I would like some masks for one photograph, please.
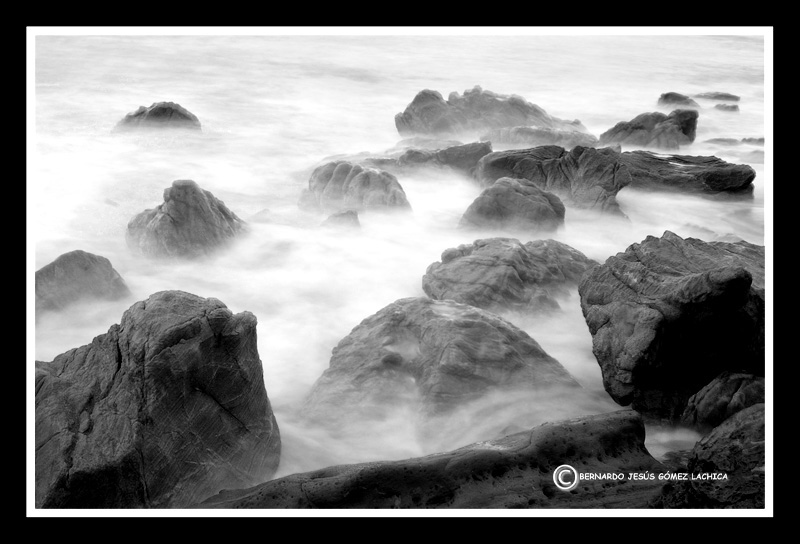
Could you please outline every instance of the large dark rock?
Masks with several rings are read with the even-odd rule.
[[[107,258],[80,250],[76,250],[61,255],[52,262],[35,272],[35,310],[37,318],[44,312],[61,310],[76,302],[83,300],[118,300],[131,295],[130,291],[125,282]]]
[[[686,408],[688,399],[724,371],[750,373],[763,376],[765,361],[765,290],[764,247],[745,242],[706,242],[693,238],[684,239],[667,230],[661,238],[650,236],[588,271],[579,284],[582,311],[593,339],[593,351],[601,368],[605,389],[620,405],[630,405],[645,416],[676,423]]]
[[[660,95],[658,101],[658,105],[667,106],[679,106],[696,108],[700,107],[698,103],[686,95],[674,92],[670,92]]]
[[[717,426],[737,412],[752,405],[765,402],[765,378],[754,374],[734,373],[725,371],[690,398],[680,420],[683,424],[706,432]]]
[[[688,463],[689,480],[669,484],[664,487],[662,495],[654,501],[653,506],[663,508],[691,508],[696,509],[765,508],[765,404],[755,404],[738,412],[726,420],[697,442],[690,455]],[[720,479],[712,479],[701,475],[718,475]]]
[[[273,476],[279,463],[280,435],[267,394],[256,342],[256,318],[247,311],[234,315],[222,302],[178,291],[163,291],[133,305],[108,332],[95,338],[92,343],[63,353],[50,362],[36,362],[35,401],[36,486],[35,501],[36,508],[132,508],[181,507],[204,500],[224,488],[253,486]]]
[[[223,492],[196,506],[200,508],[380,509],[385,508],[438,509],[581,508],[646,508],[658,495],[664,483],[654,476],[667,470],[651,456],[644,445],[645,429],[640,417],[634,411],[620,411],[548,423],[498,439],[471,444],[455,450],[418,458],[334,466],[311,472],[290,475],[247,489]],[[556,488],[553,476],[556,469],[563,464],[572,465],[579,473],[599,475],[625,473],[625,479],[584,479],[571,492]],[[628,473],[652,473],[655,478],[636,480],[627,478]]]
[[[700,98],[713,100],[732,101],[739,101],[740,97],[739,96],[724,92],[707,92],[695,95],[696,98]]]
[[[585,132],[585,128],[578,120],[567,121],[550,116],[541,108],[516,95],[503,95],[488,91],[483,91],[478,85],[471,90],[466,90],[462,96],[455,92],[451,92],[446,102],[438,91],[427,89],[419,92],[403,112],[395,115],[395,125],[400,135],[471,135],[495,128],[521,126],[531,126]]]
[[[617,192],[630,183],[631,177],[626,167],[619,159],[621,153],[612,148],[595,149],[577,146],[568,152],[560,146],[543,146],[535,148],[494,152],[486,155],[479,162],[475,170],[475,177],[482,186],[489,186],[502,176],[528,180],[532,185],[558,196],[567,205],[622,215],[616,196]]]
[[[448,299],[496,312],[511,310],[530,312],[560,308],[557,299],[568,295],[570,288],[576,288],[584,271],[598,264],[570,246],[555,240],[534,240],[523,244],[519,240],[510,238],[490,238],[444,250],[440,261],[429,265],[422,279],[423,290],[430,297],[437,300]]]
[[[303,191],[298,205],[303,209],[331,212],[336,212],[351,209],[356,211],[373,210],[410,210],[411,208],[401,185],[393,174],[379,169],[365,167],[348,161],[332,161],[318,167],[312,172],[307,189]]]
[[[733,164],[713,156],[666,155],[638,150],[619,154],[619,161],[627,166],[631,178],[630,187],[651,190],[674,190],[685,192],[710,194],[751,195],[753,188],[752,183],[756,175],[755,170],[747,164]]]
[[[552,193],[541,189],[525,180],[504,177],[499,179],[481,193],[466,210],[459,223],[459,227],[495,230],[514,230],[536,232],[554,232],[564,225],[565,208],[560,198]]]
[[[202,189],[193,180],[175,180],[170,188],[164,189],[164,203],[140,213],[131,219],[127,226],[126,239],[129,247],[145,255],[153,257],[169,257],[192,258],[210,254],[230,243],[234,237],[246,230],[246,223],[242,220],[210,192]]]
[[[598,138],[591,134],[570,130],[525,126],[493,129],[479,137],[483,141],[489,141],[495,145],[532,147],[550,145],[556,145],[568,149],[578,146],[589,147],[594,147],[598,145]]]
[[[333,350],[329,366],[315,383],[303,406],[303,414],[317,425],[344,427],[387,419],[403,408],[412,407],[424,440],[428,422],[444,417],[471,402],[480,400],[494,393],[532,392],[557,387],[572,390],[583,390],[560,363],[546,353],[533,338],[504,319],[483,310],[451,301],[435,301],[426,297],[399,299],[361,322]],[[509,422],[493,421],[497,430],[507,426]],[[479,421],[471,421],[469,425],[478,425]]]
[[[597,146],[603,147],[615,144],[626,147],[643,147],[676,150],[683,146],[691,144],[695,140],[698,115],[697,111],[680,109],[672,112],[668,115],[658,112],[652,112],[640,114],[630,121],[617,123],[616,125],[600,135]]]
[[[171,102],[157,102],[148,107],[140,106],[137,110],[126,115],[115,127],[116,132],[141,128],[174,128],[196,130],[201,130],[200,120],[193,114],[178,104]]]

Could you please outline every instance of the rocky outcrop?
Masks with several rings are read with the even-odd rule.
[[[726,371],[717,377],[690,398],[681,417],[681,424],[706,432],[712,429],[736,413],[754,404],[763,404],[765,400],[765,378],[754,374],[734,373]]]
[[[724,92],[707,92],[695,95],[696,98],[708,99],[710,100],[733,101],[739,101],[740,97],[739,96]]]
[[[382,170],[366,167],[347,161],[333,161],[318,167],[312,172],[307,189],[303,191],[298,205],[304,209],[317,211],[336,212],[351,209],[359,212],[366,210],[410,210],[411,208],[404,191],[396,177],[392,174]]]
[[[582,132],[587,132],[579,120],[567,121],[550,116],[545,110],[517,95],[504,95],[484,90],[478,85],[471,90],[466,90],[462,96],[455,92],[451,92],[446,102],[438,91],[426,89],[418,93],[404,111],[395,115],[395,124],[399,133],[405,137],[417,134],[438,136],[449,135],[471,135],[495,128],[521,126],[532,126]]]
[[[695,140],[698,115],[697,111],[680,109],[672,112],[668,115],[658,112],[652,112],[640,114],[630,121],[618,123],[613,127],[600,135],[598,146],[603,147],[615,144],[626,147],[637,147],[656,148],[668,150],[676,150],[691,143]]]
[[[95,338],[92,343],[63,353],[50,362],[37,362],[35,384],[36,508],[140,508],[183,507],[203,500],[225,488],[250,487],[271,478],[277,470],[280,451],[280,434],[267,394],[256,342],[256,318],[248,312],[233,314],[222,302],[178,291],[163,291],[133,305],[108,332]]]
[[[739,112],[739,106],[734,104],[715,104],[714,108],[722,111],[735,112]]]
[[[353,210],[346,210],[331,215],[320,225],[324,227],[335,228],[343,228],[347,229],[360,227],[360,223],[358,217],[358,213]]]
[[[499,128],[490,131],[479,138],[483,141],[490,141],[493,145],[535,147],[549,145],[557,145],[569,150],[576,146],[593,147],[598,146],[598,138],[592,134],[570,130],[525,126]]]
[[[726,420],[697,442],[690,455],[688,463],[689,479],[665,485],[663,492],[653,503],[654,507],[665,508],[724,509],[735,508],[740,509],[765,508],[765,404],[755,404],[738,412]],[[716,475],[716,479],[709,478],[708,475]]]
[[[665,106],[681,106],[685,107],[698,108],[700,107],[698,103],[687,96],[676,92],[669,92],[661,95],[658,100],[658,105]]]
[[[423,290],[430,297],[437,300],[448,299],[496,312],[511,310],[526,312],[537,312],[560,308],[558,299],[568,295],[569,289],[576,288],[585,271],[598,264],[570,246],[555,240],[534,240],[523,244],[519,240],[510,238],[490,238],[448,249],[442,253],[441,261],[429,265],[422,279]]]
[[[751,195],[753,188],[752,183],[756,175],[755,169],[745,164],[733,164],[713,156],[665,155],[638,150],[619,154],[619,161],[626,166],[631,178],[630,187],[649,190],[676,190],[682,192],[716,195]]]
[[[488,154],[479,161],[475,171],[475,177],[482,186],[489,186],[502,176],[528,180],[532,185],[558,196],[566,205],[622,215],[615,195],[632,181],[625,165],[619,161],[620,153],[614,148],[593,149],[578,146],[567,152],[564,148],[557,146],[542,146],[536,148],[495,152]]]
[[[210,192],[202,189],[193,180],[175,180],[170,188],[165,189],[163,197],[165,202],[153,209],[148,209],[132,218],[127,226],[126,239],[129,247],[149,257],[166,257],[193,258],[210,254],[229,244],[235,237],[246,230],[246,223],[242,220]]]
[[[706,242],[693,238],[684,239],[667,230],[661,238],[650,236],[588,271],[579,284],[582,311],[592,336],[594,354],[600,366],[606,391],[621,405],[630,405],[645,416],[674,423],[679,421],[691,397],[724,371],[748,373],[763,376],[765,361],[765,334],[764,247],[744,242]]]
[[[504,177],[499,179],[481,193],[466,210],[459,223],[459,227],[495,230],[513,230],[537,232],[554,232],[564,225],[565,209],[560,197],[541,189],[525,180]]]
[[[52,262],[35,272],[35,310],[37,317],[46,311],[56,311],[61,310],[76,302],[84,300],[118,300],[131,295],[130,291],[125,282],[107,258],[80,250],[76,250],[61,255]]]
[[[201,131],[201,125],[199,119],[193,114],[178,104],[171,102],[157,102],[148,107],[140,106],[137,110],[126,115],[115,127],[115,131],[124,131],[143,128],[152,128],[159,129],[170,128],[187,129]]]
[[[369,509],[396,508],[407,509],[610,508],[644,508],[657,497],[664,483],[656,478],[637,480],[583,479],[572,491],[565,491],[555,486],[554,473],[561,464],[569,464],[582,474],[637,473],[662,473],[667,469],[651,456],[644,445],[645,429],[640,417],[634,411],[619,411],[545,424],[498,439],[471,444],[455,450],[417,458],[334,466],[311,472],[295,474],[267,482],[249,489],[223,492],[196,506],[201,508],[328,509],[356,508]]]

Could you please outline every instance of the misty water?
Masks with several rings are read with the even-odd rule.
[[[695,142],[679,151],[687,155],[714,155],[730,162],[750,164],[756,171],[753,199],[734,201],[623,189],[617,197],[628,221],[567,206],[565,226],[552,236],[600,262],[650,235],[660,236],[667,230],[708,241],[741,239],[765,245],[765,216],[772,180],[758,145],[708,143],[711,138],[760,138],[765,136],[765,47],[763,36],[644,35],[396,36],[382,34],[358,36],[121,35],[117,36],[41,35],[35,39],[34,136],[28,171],[29,302],[32,298],[33,272],[76,248],[108,258],[134,294],[121,301],[75,305],[66,311],[29,317],[32,357],[45,362],[106,332],[133,303],[158,291],[175,289],[221,300],[234,312],[251,311],[258,319],[258,345],[266,388],[281,431],[283,450],[278,476],[344,463],[413,457],[433,452],[418,440],[408,414],[359,433],[341,435],[303,422],[297,410],[314,382],[327,369],[333,347],[364,319],[399,298],[422,296],[421,277],[446,249],[498,233],[460,230],[456,224],[481,189],[473,180],[439,171],[397,176],[413,209],[408,215],[361,212],[361,229],[345,233],[318,226],[328,216],[299,210],[297,201],[312,169],[331,156],[368,152],[378,155],[402,141],[393,120],[422,89],[461,93],[476,86],[501,94],[517,94],[560,119],[579,119],[593,136],[643,112],[673,110],[656,105],[659,95],[672,91],[688,95],[717,91],[740,95],[739,113],[714,109],[715,101],[702,100]],[[132,252],[125,243],[126,224],[134,215],[163,203],[163,191],[177,179],[193,179],[249,224],[250,233],[208,259],[182,262],[152,260]],[[541,397],[532,424],[621,409],[605,392],[576,289],[557,314],[545,318],[509,316],[582,384],[586,395]],[[116,123],[128,113],[158,101],[176,102],[200,118],[201,133],[111,133]],[[648,446],[654,455],[691,445],[698,436],[688,430],[648,428]],[[442,430],[439,448],[452,449],[486,437],[466,419],[461,427]],[[543,236],[509,232],[523,242]]]

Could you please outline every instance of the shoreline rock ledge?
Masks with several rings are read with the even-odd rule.
[[[161,291],[133,305],[123,315],[121,321],[86,345],[67,351],[50,362],[36,361],[35,390],[35,508],[180,508],[203,500],[225,488],[253,486],[270,479],[277,470],[281,447],[280,433],[265,389],[262,365],[257,352],[256,317],[248,312],[233,314],[221,301],[178,291]]]

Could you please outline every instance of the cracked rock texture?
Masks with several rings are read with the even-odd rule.
[[[133,217],[127,225],[126,240],[129,247],[149,257],[163,257],[194,258],[210,254],[229,244],[235,237],[247,230],[246,223],[210,192],[202,189],[192,180],[176,180],[163,194],[164,202],[153,209],[146,210]]]
[[[647,147],[671,150],[690,144],[694,141],[696,134],[697,121],[699,116],[698,112],[692,109],[686,110],[675,110],[668,115],[658,112],[643,113],[629,121],[621,122],[600,135],[598,145],[602,147],[616,144],[627,147]]]
[[[178,104],[171,102],[157,102],[148,107],[140,106],[137,110],[126,115],[115,127],[115,131],[131,130],[139,128],[173,128],[188,129],[200,131],[201,127],[199,119],[193,114]]]
[[[650,236],[588,271],[579,284],[582,311],[592,336],[594,354],[600,366],[606,391],[621,405],[630,405],[645,416],[677,424],[686,407],[689,399],[724,371],[748,373],[764,377],[765,359],[765,290],[764,247],[745,242],[706,242],[693,238],[684,239],[666,230],[661,238]]]
[[[411,208],[404,191],[398,180],[393,174],[379,169],[366,167],[342,159],[319,166],[312,172],[308,184],[308,188],[303,191],[298,205],[303,209],[330,212],[349,210],[362,211],[369,209],[392,210],[410,210]]]
[[[76,250],[61,255],[52,262],[35,272],[35,310],[37,317],[43,312],[61,310],[80,300],[117,300],[131,295],[130,291],[125,282],[107,258],[80,250]]]
[[[224,488],[253,486],[269,479],[277,470],[281,446],[279,430],[268,399],[256,343],[256,318],[247,311],[234,315],[221,301],[178,291],[163,291],[133,305],[108,332],[95,338],[92,343],[60,354],[52,362],[36,362],[35,394],[36,508],[143,508],[182,507],[205,499]]]
[[[535,232],[554,232],[564,225],[565,206],[559,197],[524,180],[505,177],[499,179],[485,189],[481,193],[466,210],[459,222],[459,227],[498,230],[517,230]]]

